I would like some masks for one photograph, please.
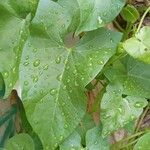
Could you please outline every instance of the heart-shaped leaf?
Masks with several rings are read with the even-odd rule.
[[[147,27],[143,27],[135,36],[136,37],[133,37],[125,41],[123,45],[124,48],[129,54],[130,55],[135,58],[144,62],[150,64],[150,37],[149,38],[150,32],[150,28],[148,25]]]
[[[84,88],[101,70],[111,56],[115,54],[117,44],[121,38],[121,34],[104,29],[104,28],[87,33],[74,47],[70,48],[66,47],[63,41],[71,22],[70,17],[66,18],[66,14],[63,7],[52,1],[42,0],[39,3],[38,8],[30,29],[31,35],[28,39],[24,47],[20,68],[20,79],[23,91],[23,99],[28,119],[36,133],[38,134],[45,148],[49,148],[53,149],[57,147],[59,143],[72,133],[75,128],[81,120],[85,113],[86,109],[86,96],[84,93]],[[38,117],[42,114],[42,117]],[[47,2],[45,6],[45,1]]]
[[[123,87],[120,85],[115,83],[115,84],[112,83],[108,85],[106,89],[106,93],[104,95],[102,99],[101,106],[101,118],[103,126],[103,134],[104,136],[109,134],[116,130],[123,127],[128,123],[134,120],[139,117],[142,112],[143,108],[147,105],[147,100],[143,98],[128,96],[124,98],[122,97],[123,91]]]

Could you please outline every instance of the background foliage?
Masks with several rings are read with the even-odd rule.
[[[9,102],[9,109],[5,109],[0,112],[0,123],[2,132],[0,138],[0,146],[9,150],[25,149],[48,150],[58,149],[63,150],[102,150],[127,148],[136,150],[139,149],[145,149],[149,147],[148,141],[149,137],[149,128],[140,129],[143,120],[149,110],[149,103],[150,93],[149,89],[150,83],[150,26],[141,26],[150,9],[148,6],[141,12],[130,1],[120,0],[99,0],[95,1],[91,0],[26,0],[0,0],[0,96],[2,103]],[[110,146],[109,135],[122,128],[128,131],[128,137]],[[97,88],[99,89],[91,105],[87,107],[88,102],[87,97],[88,93],[92,92]],[[11,92],[18,80],[22,91],[20,99],[15,91]],[[69,35],[73,40],[79,37],[73,46],[69,46],[66,39]],[[116,27],[110,30],[108,24],[113,22]],[[97,113],[99,119],[95,121],[93,115]]]

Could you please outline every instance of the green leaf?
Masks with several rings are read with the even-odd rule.
[[[27,42],[23,51],[23,55],[20,68],[20,79],[23,91],[23,98],[26,111],[29,121],[42,140],[43,144],[46,146],[52,147],[57,146],[58,141],[62,142],[61,141],[70,134],[80,121],[84,114],[86,109],[86,97],[84,93],[84,88],[98,73],[103,67],[111,56],[115,53],[116,44],[120,40],[120,36],[116,33],[110,32],[106,30],[102,29],[90,33],[85,36],[75,48],[69,49],[65,47],[60,47],[54,43],[51,39],[46,38],[42,38],[34,35],[29,38]],[[115,41],[111,44],[109,42],[111,37],[113,37]],[[44,114],[42,118],[39,118],[40,114]],[[48,141],[47,139],[50,138],[54,140]],[[36,48],[36,52],[34,51]]]
[[[106,91],[106,92],[103,97],[101,104],[101,119],[103,126],[103,135],[105,136],[120,128],[124,127],[126,124],[134,120],[139,117],[143,110],[143,109],[147,104],[147,100],[143,98],[128,96],[124,98],[122,97],[123,91],[123,87],[119,84],[115,83],[111,83],[107,86]]]
[[[86,136],[86,146],[84,149],[81,144],[81,139],[80,135],[76,132],[72,132],[74,133],[66,139],[60,146],[60,150],[68,150],[72,149],[77,150],[109,150],[109,148],[108,139],[106,138],[102,138],[101,133],[101,128],[97,127],[95,127],[87,131]]]
[[[150,27],[147,26],[146,28],[146,26],[142,28],[135,36],[136,37],[133,37],[125,41],[123,44],[124,49],[133,57],[146,63],[150,64],[150,38],[149,34],[150,36]]]
[[[23,134],[20,134],[16,135],[8,140],[6,147],[7,150],[21,150],[19,149],[28,150],[35,150],[34,145],[34,144],[31,137],[27,134],[21,133]]]
[[[3,77],[1,73],[0,74],[0,99],[1,97],[2,99],[5,94],[5,85]]]
[[[139,14],[139,13],[136,8],[132,5],[130,5],[128,4],[127,6],[122,9],[121,13],[120,13],[123,18],[125,21],[133,23],[136,22],[140,15]]]
[[[14,0],[16,1],[10,0],[1,0],[0,3],[0,5],[4,8],[10,13],[18,17],[19,18],[25,19],[28,14],[31,13],[32,15],[32,17],[35,13],[37,5],[39,0]]]
[[[28,25],[28,21],[30,17],[31,16],[27,16],[27,19],[21,19],[16,17],[11,14],[5,9],[0,5],[0,12],[1,16],[0,21],[0,57],[1,61],[0,66],[0,71],[2,74],[3,75],[6,86],[6,91],[5,95],[9,95],[9,94],[12,89],[18,78],[18,71],[20,60],[21,53],[22,51],[22,47],[25,41],[26,36],[26,30]]]
[[[101,0],[96,1],[90,0],[68,0],[70,1],[62,0],[58,0],[58,3],[68,9],[66,10],[70,16],[71,16],[72,20],[70,28],[72,30],[76,30],[76,35],[84,31],[88,31],[96,29],[104,26],[108,23],[110,22],[118,15],[125,3],[125,0],[106,0],[105,3]]]
[[[80,135],[81,137],[82,143],[84,146],[86,141],[85,140],[85,136],[87,131],[95,126],[95,125],[92,114],[90,114],[86,113],[85,115],[78,126],[76,130]]]
[[[71,150],[69,149],[78,150],[84,150],[84,149],[81,144],[81,138],[78,132],[74,131],[66,140],[65,138],[65,141],[59,146],[60,150]]]
[[[109,143],[107,138],[103,138],[101,134],[102,133],[101,128],[97,127],[94,128],[89,130],[86,135],[86,146],[88,150],[107,150],[111,149],[109,147]]]
[[[138,141],[135,145],[133,150],[148,150],[150,146],[150,142],[149,144],[150,140],[150,132],[149,132],[145,134],[141,137],[140,137]]]
[[[149,86],[150,84],[149,75],[150,77],[150,65],[137,61],[132,58],[128,56],[121,61],[123,62],[118,61],[115,63],[114,63],[112,67],[108,68],[105,72],[106,77],[112,82],[119,82],[123,87],[123,94],[137,97],[150,98]]]
[[[65,16],[64,8],[52,1],[46,0],[41,0],[39,3],[38,8],[30,29],[31,34],[26,43],[23,52],[20,68],[20,78],[22,89],[23,101],[29,121],[35,131],[39,136],[44,146],[44,147],[53,149],[57,147],[59,143],[71,134],[84,116],[86,109],[86,96],[84,93],[84,88],[101,70],[111,56],[115,54],[117,44],[121,38],[121,34],[104,29],[104,28],[87,33],[80,41],[80,42],[71,48],[67,48],[63,42],[63,38],[66,35],[69,22]],[[42,113],[42,117],[38,117],[41,115]]]

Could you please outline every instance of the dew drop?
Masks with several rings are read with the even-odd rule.
[[[139,108],[143,106],[143,102],[136,102],[134,106],[135,107]]]
[[[34,48],[33,51],[35,54],[37,52],[37,48]]]
[[[50,92],[50,93],[52,96],[56,94],[56,90],[55,89],[51,89]]]
[[[65,26],[65,24],[63,24],[62,27],[63,29]]]
[[[83,82],[84,78],[84,77],[82,77],[81,79]]]
[[[34,78],[33,76],[33,81],[35,84],[38,80],[38,77],[36,76]]]
[[[44,70],[48,70],[49,66],[47,63],[43,68]]]
[[[78,87],[79,85],[76,80],[75,82],[75,86]]]
[[[67,79],[67,83],[71,82],[70,81],[70,79]]]
[[[68,128],[68,125],[66,123],[64,127],[67,128]]]
[[[59,74],[56,79],[59,81],[61,81],[62,77],[62,74]]]
[[[61,60],[61,56],[57,56],[59,57],[56,57],[55,62],[58,64],[60,64]]]
[[[64,91],[66,89],[66,85],[64,85],[63,88]]]
[[[105,63],[101,60],[100,62],[99,60],[99,64],[102,65]]]
[[[6,70],[3,74],[3,75],[5,79],[8,78],[9,74],[8,70],[7,72]]]
[[[97,145],[99,143],[97,141],[93,144]]]
[[[77,74],[77,70],[75,69],[73,72],[74,76],[75,75]]]
[[[44,91],[43,93],[43,90],[40,90],[40,94],[43,95]]]
[[[123,113],[123,109],[122,108],[118,108],[119,113],[122,114]]]
[[[16,70],[15,66],[12,70],[12,71],[15,75],[16,72]]]
[[[92,65],[92,63],[89,63],[88,66],[91,67]]]
[[[98,23],[101,24],[103,22],[100,16],[98,16]]]
[[[25,59],[28,60],[29,58],[29,56],[26,56]]]
[[[23,64],[24,66],[28,66],[29,64],[29,62],[24,62]]]
[[[63,139],[63,136],[60,136],[60,141],[64,140]]]
[[[89,59],[91,62],[92,58],[92,57],[90,57]]]
[[[11,83],[10,82],[9,87],[12,87],[14,85]]]
[[[132,120],[136,118],[135,117],[134,115],[131,115],[131,118]]]
[[[33,64],[35,66],[33,67],[38,67],[40,64],[40,60],[38,59],[36,59]]]
[[[24,85],[26,86],[30,83],[28,81],[24,81]]]

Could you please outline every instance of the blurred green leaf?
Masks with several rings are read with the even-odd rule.
[[[101,133],[101,128],[99,127],[95,127],[87,131],[86,136],[86,146],[84,149],[81,144],[81,139],[80,135],[76,132],[72,132],[74,133],[66,139],[60,146],[60,150],[68,150],[72,149],[77,150],[109,150],[109,148],[108,139],[106,138],[102,138]]]
[[[150,35],[149,37],[150,33],[150,27],[148,26],[146,26],[142,28],[135,36],[136,37],[133,37],[125,41],[123,44],[124,49],[130,54],[128,55],[130,55],[136,59],[137,59],[144,62],[148,64],[150,64]]]
[[[101,119],[103,126],[103,135],[105,136],[123,127],[130,122],[138,118],[142,112],[144,107],[147,105],[147,100],[143,98],[128,96],[124,98],[122,97],[123,91],[123,87],[119,84],[115,83],[111,83],[107,86],[106,91],[102,99],[101,106]]]
[[[5,84],[2,74],[0,72],[0,99],[4,97],[3,96],[5,95]]]
[[[102,69],[107,62],[115,53],[117,44],[121,38],[121,33],[111,31],[103,28],[89,32],[84,36],[80,40],[74,47],[68,48],[64,43],[62,39],[66,35],[69,22],[66,20],[70,19],[65,17],[64,8],[59,5],[58,4],[48,0],[43,0],[47,2],[47,5],[41,0],[38,6],[36,15],[32,21],[32,24],[30,30],[31,34],[26,43],[23,50],[20,67],[20,77],[23,99],[27,116],[31,125],[42,141],[44,147],[56,148],[58,144],[71,134],[80,122],[86,111],[86,102],[85,87]],[[39,117],[42,113],[44,117]]]
[[[95,126],[95,125],[92,114],[90,114],[86,113],[85,115],[78,126],[76,130],[78,133],[79,134],[80,134],[83,146],[84,145],[86,145],[86,143],[85,139],[86,141],[85,136],[87,131]]]
[[[35,150],[34,144],[32,138],[27,134],[22,133],[22,134],[15,135],[15,136],[9,139],[7,144],[6,145],[6,150]]]
[[[69,31],[76,31],[76,35],[77,35],[82,32],[89,31],[96,29],[100,28],[98,27],[103,27],[110,22],[118,15],[122,8],[125,4],[125,0],[105,0],[105,2],[102,0],[95,1],[91,0],[68,0],[70,1],[64,0],[58,0],[58,2],[60,5],[65,7],[67,12],[72,19],[71,18],[71,23],[69,27]]]
[[[1,5],[1,0],[0,3],[0,40],[0,61],[1,59],[0,66],[0,71],[2,74],[3,75],[6,87],[6,91],[5,96],[8,96],[13,88],[15,84],[18,79],[18,72],[22,50],[23,45],[27,36],[27,32],[28,24],[30,19],[30,15],[25,19],[18,18],[10,13],[10,12]]]
[[[150,148],[150,132],[149,132],[145,134],[139,138],[137,143],[135,145],[133,149],[134,150],[149,150]]]
[[[120,14],[121,14],[121,15],[125,21],[133,23],[137,21],[140,15],[139,14],[138,10],[132,5],[129,5],[129,4],[123,8]]]
[[[117,61],[117,62],[112,65],[114,66],[109,67],[105,72],[106,77],[108,78],[110,82],[116,83],[118,82],[123,86],[123,90],[122,94],[127,95],[138,97],[148,98],[149,100],[150,96],[149,88],[150,82],[149,78],[150,76],[150,65],[136,60],[128,56],[119,61]]]

